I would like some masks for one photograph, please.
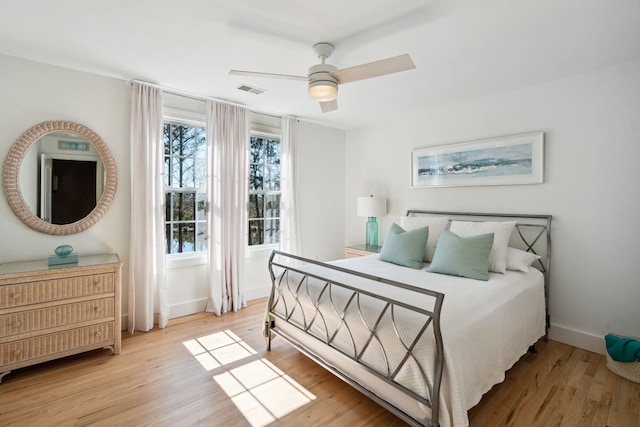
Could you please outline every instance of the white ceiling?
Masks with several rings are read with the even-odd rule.
[[[422,109],[432,108],[574,75],[640,58],[640,0],[321,0],[109,0],[103,1],[71,0],[1,0],[0,53],[127,80],[140,79],[181,90],[240,103],[276,113],[283,113],[342,129],[355,128]],[[406,53],[411,55],[418,69],[340,86],[339,110],[322,114],[317,103],[307,96],[305,82],[230,76],[229,68],[305,76],[309,67],[318,62],[311,45],[321,41],[333,42],[337,49],[327,62],[342,68]],[[241,83],[267,90],[260,96],[236,89]]]

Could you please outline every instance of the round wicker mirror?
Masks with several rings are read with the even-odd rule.
[[[87,127],[77,123],[66,121],[47,121],[34,126],[23,133],[11,147],[4,162],[3,173],[3,188],[9,205],[18,218],[29,227],[40,232],[53,235],[65,235],[77,233],[86,230],[102,218],[113,199],[117,186],[117,170],[114,158],[107,146],[97,134]],[[100,166],[104,171],[104,182],[100,181],[101,194],[96,195],[97,204],[86,216],[69,223],[59,224],[52,223],[39,217],[25,200],[20,184],[20,169],[30,149],[44,137],[52,134],[69,135],[87,143],[72,143],[64,142],[66,149],[82,148],[95,150],[100,160]]]

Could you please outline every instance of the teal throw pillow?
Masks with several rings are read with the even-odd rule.
[[[408,231],[406,231],[397,224],[393,223],[387,235],[380,253],[380,260],[412,268],[417,269],[422,268],[425,249],[429,231],[427,226]]]
[[[441,235],[437,244],[433,259],[428,271],[438,273],[463,277],[480,280],[488,280],[489,256],[493,243],[494,237],[494,233],[483,234],[462,238],[446,229]]]

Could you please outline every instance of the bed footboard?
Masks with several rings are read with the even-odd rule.
[[[272,286],[268,302],[265,330],[269,350],[273,335],[280,336],[334,374],[413,425],[437,426],[444,361],[443,345],[440,324],[440,317],[444,294],[429,290],[273,250],[269,263]],[[336,352],[359,365],[365,374],[382,381],[401,395],[429,408],[430,416],[419,418],[409,414],[391,401],[385,393],[371,387],[335,362],[330,356]],[[394,290],[392,292],[373,292],[373,288]],[[404,295],[402,301],[393,297],[398,292]],[[421,301],[415,305],[405,301]],[[324,351],[325,346],[330,348],[328,353]]]

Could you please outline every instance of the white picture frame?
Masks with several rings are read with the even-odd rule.
[[[437,187],[539,184],[544,182],[544,132],[539,132],[528,133],[418,149],[412,151],[412,169],[411,188]]]

